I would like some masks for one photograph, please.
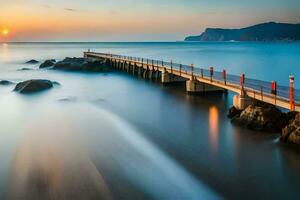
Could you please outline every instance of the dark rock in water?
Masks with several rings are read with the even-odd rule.
[[[59,82],[55,81],[53,81],[52,84],[54,85],[61,86],[61,84]]]
[[[48,68],[54,66],[56,62],[56,60],[52,59],[51,60],[47,60],[42,63],[39,67],[40,69],[44,68]]]
[[[16,70],[18,71],[25,71],[34,70],[31,68],[22,68],[20,69]]]
[[[229,109],[229,114],[228,112],[227,117],[231,119],[239,115],[241,115],[239,114],[243,111],[239,110],[233,106]]]
[[[268,132],[280,132],[283,127],[288,123],[287,120],[287,114],[283,113],[275,106],[261,102],[257,102],[249,106],[238,115],[236,115],[232,119],[232,123],[236,124],[243,127],[253,130]]]
[[[26,64],[36,64],[40,62],[38,61],[33,59],[28,61],[27,60]]]
[[[55,64],[52,69],[69,71],[73,71],[90,72],[109,72],[113,70],[107,65],[105,60],[103,60],[91,61],[84,58],[66,58],[62,61],[60,61]]]
[[[15,83],[5,80],[1,80],[0,83],[0,85],[5,86],[14,84]]]
[[[65,98],[59,99],[60,102],[73,102],[77,101],[77,98],[75,97],[69,97]]]
[[[290,116],[295,115],[294,117],[286,127],[282,130],[281,137],[280,136],[281,141],[286,142],[294,143],[296,144],[300,144],[300,113],[293,112]]]
[[[53,87],[53,83],[49,80],[41,80],[35,79],[37,80],[30,80],[18,83],[15,88],[14,91],[24,94],[34,93],[36,92],[40,92],[45,90],[50,89]]]

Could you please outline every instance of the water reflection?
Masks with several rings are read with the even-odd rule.
[[[98,170],[85,149],[80,145],[80,141],[69,120],[57,110],[50,106],[55,111],[55,115],[47,110],[47,120],[43,120],[45,116],[36,115],[24,130],[24,138],[22,138],[17,148],[13,161],[11,169],[10,187],[8,191],[8,199],[99,199],[112,199],[112,196],[101,174]],[[45,115],[41,109],[38,109]]]
[[[9,47],[7,43],[2,43],[1,48],[0,56],[1,60],[6,61],[10,60],[9,59],[8,48]]]
[[[212,150],[217,151],[218,149],[218,143],[219,125],[219,112],[217,107],[215,106],[211,106],[209,109],[209,131],[210,141],[212,149]]]

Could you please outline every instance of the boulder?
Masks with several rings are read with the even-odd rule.
[[[48,60],[47,60],[42,63],[39,67],[40,69],[47,68],[54,66],[56,62],[56,60],[52,59]]]
[[[232,119],[232,123],[252,130],[268,132],[280,132],[283,127],[288,123],[287,120],[287,114],[286,114],[282,112],[275,106],[268,104],[260,102],[254,102],[253,104],[249,106],[239,114],[235,114],[235,115]],[[237,113],[237,111],[231,111],[231,113]],[[230,115],[233,116],[233,114]]]
[[[18,71],[25,71],[34,70],[31,68],[22,68],[20,69],[16,70]]]
[[[113,70],[107,65],[105,60],[90,61],[90,60],[83,58],[68,58],[68,57],[63,60],[58,62],[54,65],[52,69],[69,71],[73,71],[90,72],[109,72]]]
[[[33,59],[28,61],[27,60],[26,64],[36,64],[40,62],[38,61]]]
[[[240,115],[242,111],[240,110],[239,110],[233,106],[229,109],[228,115],[227,113],[227,117],[231,119],[235,117]]]
[[[0,83],[0,85],[5,86],[10,85],[15,83],[5,80],[1,80]]]
[[[289,124],[284,128],[283,129],[281,133],[281,138],[280,136],[281,141],[286,142],[294,143],[296,144],[300,144],[300,113],[297,113],[293,120],[291,120]]]
[[[37,79],[35,80],[29,80],[22,82],[18,83],[15,88],[14,91],[23,94],[27,94],[32,93],[39,92],[50,89],[53,87],[53,83],[49,80],[41,80]]]

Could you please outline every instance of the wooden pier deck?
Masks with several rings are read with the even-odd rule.
[[[176,63],[142,58],[117,55],[104,53],[90,52],[84,52],[84,56],[87,58],[96,59],[104,59],[114,67],[121,69],[125,69],[128,71],[134,71],[141,68],[145,72],[151,72],[150,79],[153,73],[161,73],[171,75],[177,78],[175,80],[189,80],[196,81],[205,85],[234,92],[238,95],[245,95],[250,98],[262,101],[283,108],[290,110],[300,111],[300,90],[298,90],[293,88],[293,92],[292,92],[290,87],[282,86],[276,86],[276,95],[271,92],[271,82],[253,79],[245,78],[243,84],[241,84],[241,77],[239,76],[228,74],[226,72],[220,72],[212,71],[212,69],[204,69],[196,68],[192,65],[185,65]]]

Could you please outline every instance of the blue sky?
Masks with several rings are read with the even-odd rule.
[[[237,28],[264,22],[272,21],[296,23],[300,23],[300,0],[171,0],[79,0],[53,0],[49,1],[43,0],[0,0],[0,28],[9,30],[10,34],[6,37],[11,40],[18,41],[163,41],[181,40],[187,35],[199,34],[207,27],[214,27]]]

